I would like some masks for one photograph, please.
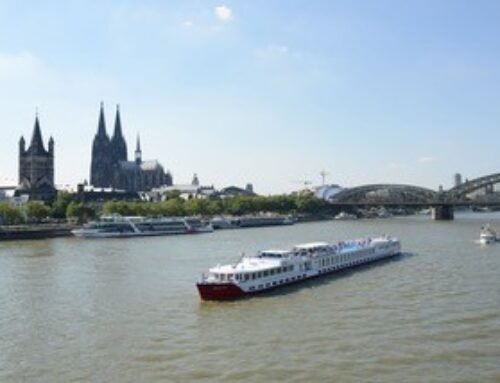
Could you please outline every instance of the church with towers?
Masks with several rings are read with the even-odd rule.
[[[113,134],[110,138],[106,132],[106,128],[103,103],[101,103],[98,125],[98,129],[93,141],[90,177],[90,184],[96,188],[109,188],[131,192],[135,192],[150,191],[154,188],[173,185],[172,175],[164,170],[163,166],[156,160],[152,160],[146,161],[142,159],[142,153],[139,135],[137,138],[134,160],[128,161],[127,143],[123,136],[119,105],[117,107]]]
[[[35,120],[34,128],[30,143],[27,149],[24,137],[21,137],[19,143],[19,168],[18,187],[16,188],[15,195],[28,195],[30,199],[50,201],[56,197],[57,193],[54,182],[54,141],[51,136],[48,142],[48,147],[46,150],[43,142],[39,119],[37,114]]]

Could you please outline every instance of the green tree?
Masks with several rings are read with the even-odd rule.
[[[61,219],[66,218],[66,211],[68,206],[71,202],[75,200],[74,196],[67,192],[59,192],[56,199],[53,203],[51,208],[50,215],[51,217]]]
[[[188,216],[189,215],[200,215],[205,216],[209,214],[209,204],[208,200],[200,198],[194,198],[187,201],[186,200],[185,206],[185,210]]]
[[[166,216],[178,217],[186,215],[186,212],[183,199],[177,198],[173,198],[175,199],[170,199],[166,201],[162,202],[159,210],[161,214],[161,215]]]
[[[66,215],[68,218],[75,219],[80,223],[84,223],[93,218],[95,218],[97,212],[95,206],[88,204],[88,205],[78,202],[73,201],[69,204],[67,208]]]
[[[41,220],[46,218],[48,217],[51,209],[42,202],[38,201],[29,201],[26,206],[25,211],[28,221],[40,222]]]
[[[20,224],[24,222],[24,218],[21,210],[17,208],[12,206],[5,202],[0,202],[0,224],[12,225],[15,224]]]
[[[297,204],[297,208],[299,212],[304,213],[316,214],[323,213],[330,213],[331,207],[327,201],[311,196],[301,196],[297,198],[296,202]]]
[[[219,200],[208,200],[207,212],[208,214],[213,216],[215,215],[219,215],[223,213],[223,209],[222,202]]]

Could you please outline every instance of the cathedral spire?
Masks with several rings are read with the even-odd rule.
[[[113,138],[123,137],[121,124],[120,109],[119,104],[117,104],[116,110],[115,125],[114,129]]]
[[[115,121],[114,132],[111,141],[111,145],[115,164],[121,161],[127,161],[127,145],[122,132],[122,126],[121,122],[120,109],[119,105],[117,105]]]
[[[97,135],[103,137],[107,136],[105,123],[104,110],[104,104],[102,101],[100,104],[100,110],[98,126],[98,131]]]

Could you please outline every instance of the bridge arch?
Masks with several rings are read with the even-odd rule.
[[[464,198],[466,195],[485,187],[489,185],[500,183],[500,173],[484,176],[468,181],[448,190],[446,193],[446,197],[449,199],[455,199]]]
[[[370,193],[375,193],[381,191],[386,191],[388,195],[388,198],[394,197],[394,194],[403,196],[407,203],[410,198],[414,202],[426,202],[438,200],[439,193],[431,189],[417,186],[401,184],[370,184],[342,190],[342,191],[336,194],[332,197],[331,201],[335,203],[361,202],[367,199],[367,195]]]

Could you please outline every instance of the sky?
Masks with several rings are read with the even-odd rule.
[[[253,184],[257,193],[267,194],[289,192],[300,188],[305,180],[321,184],[320,171],[328,172],[325,182],[351,186],[373,183],[404,183],[434,188],[452,186],[454,172],[470,179],[500,171],[500,1],[381,0],[279,0],[216,1],[204,0],[76,0],[58,1],[0,0],[0,185],[17,183],[18,141],[21,135],[30,139],[37,109],[44,139],[55,138],[57,185],[73,185],[89,178],[92,139],[96,133],[100,101],[104,102],[108,132],[112,131],[116,104],[120,104],[122,124],[132,159],[136,135],[140,134],[144,159],[158,159],[173,175],[175,184],[189,183],[196,172],[202,184],[220,186]]]

